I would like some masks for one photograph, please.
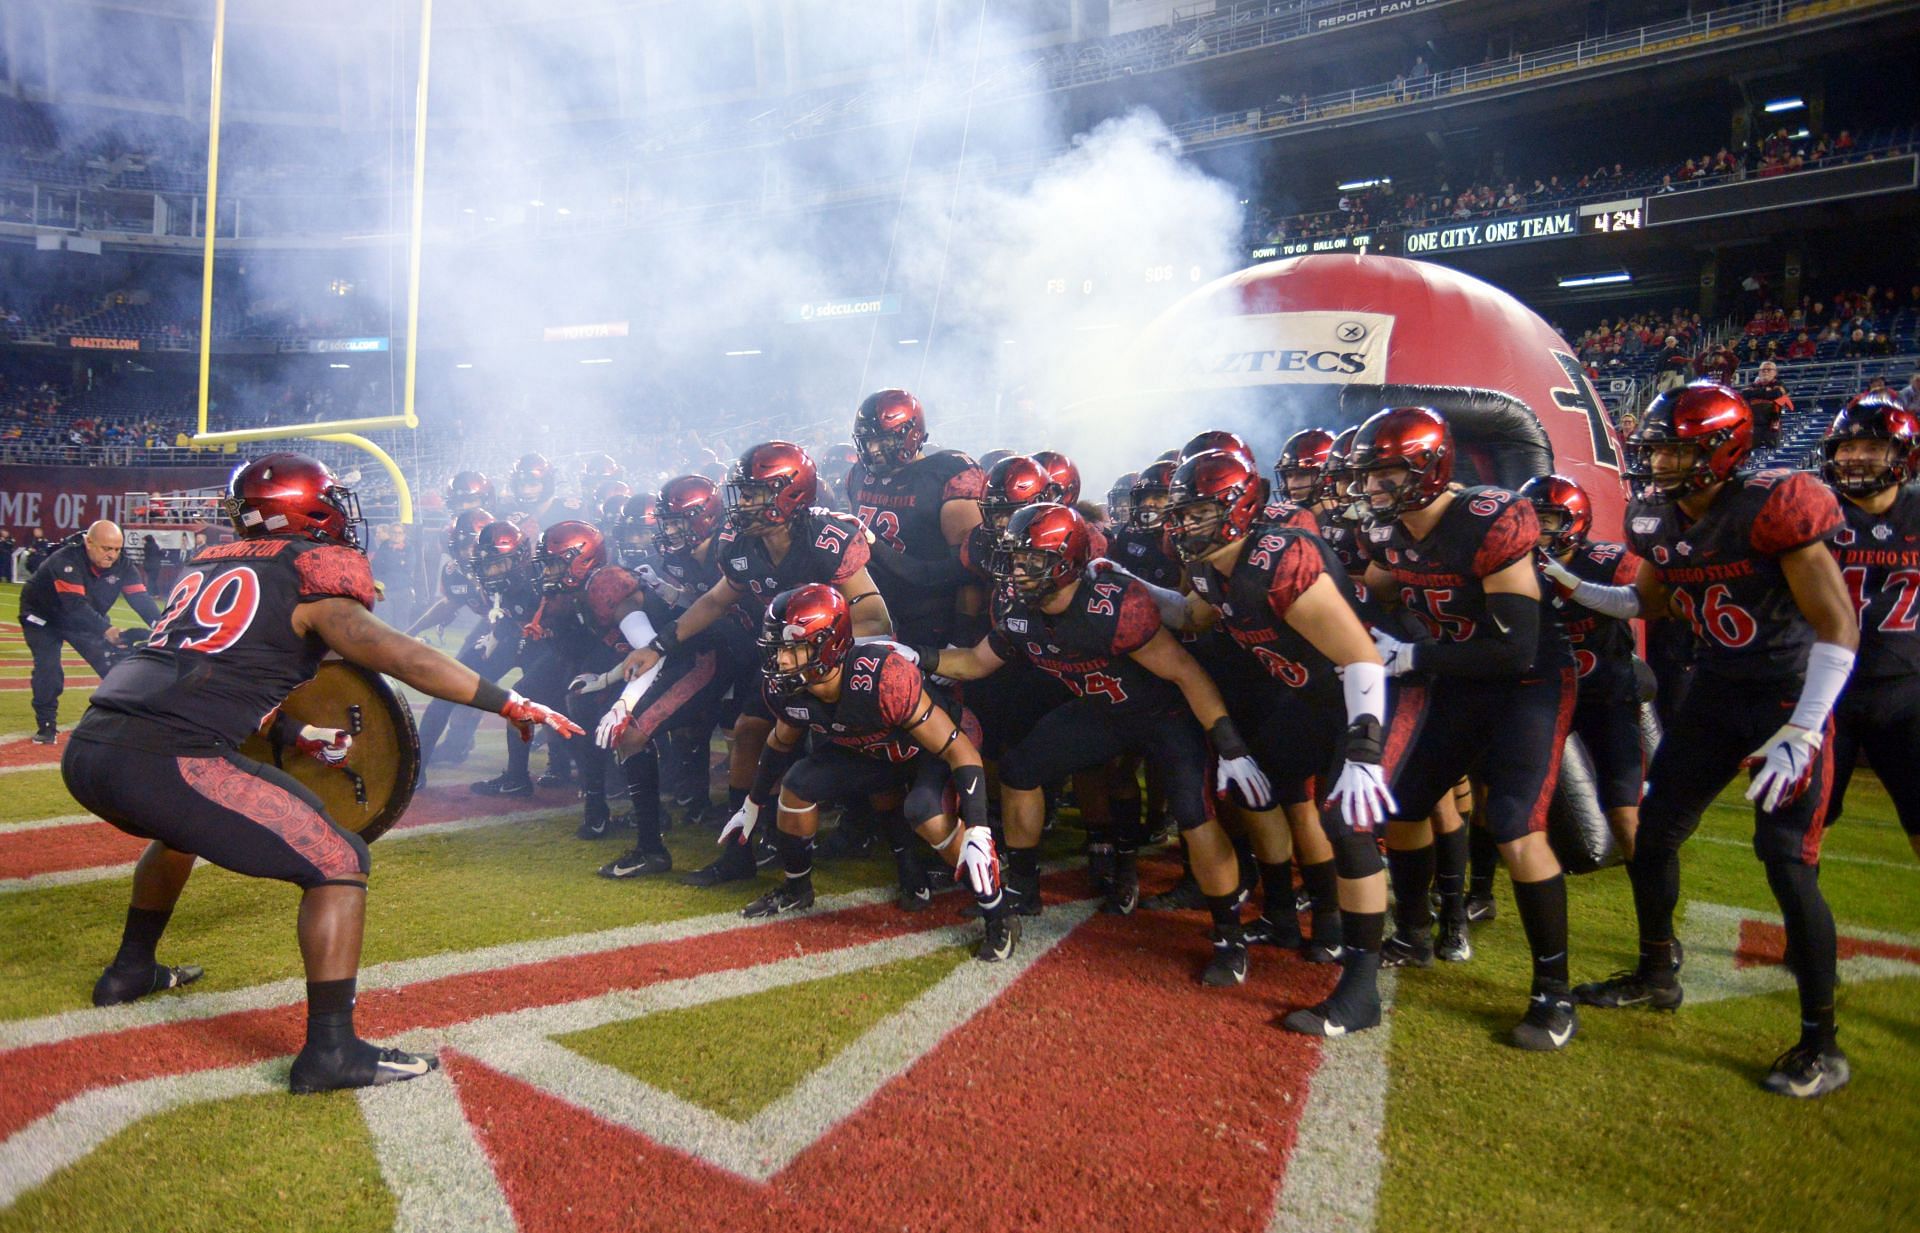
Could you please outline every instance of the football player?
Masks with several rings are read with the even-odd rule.
[[[530,536],[536,539],[544,527],[557,520],[547,508],[555,499],[556,479],[553,465],[541,454],[531,451],[517,459],[510,472],[508,483],[515,512],[531,520]]]
[[[1519,1048],[1542,1051],[1562,1049],[1578,1029],[1568,985],[1566,885],[1544,830],[1574,703],[1574,671],[1558,621],[1544,603],[1534,558],[1539,532],[1532,506],[1504,488],[1453,485],[1454,442],[1446,419],[1427,407],[1394,407],[1377,412],[1359,427],[1348,463],[1367,499],[1370,518],[1367,587],[1377,597],[1389,597],[1418,620],[1427,637],[1408,642],[1377,626],[1373,634],[1388,676],[1400,678],[1387,753],[1398,807],[1388,828],[1389,865],[1396,902],[1396,928],[1382,961],[1425,966],[1432,957],[1429,898],[1436,862],[1430,814],[1470,771],[1487,786],[1486,821],[1508,867],[1533,962],[1529,1007],[1510,1035]],[[1466,834],[1461,830],[1456,863],[1464,876]]]
[[[1833,494],[1812,474],[1783,470],[1737,473],[1753,442],[1752,412],[1737,391],[1703,381],[1662,395],[1649,406],[1629,444],[1630,477],[1639,488],[1628,510],[1629,545],[1643,561],[1636,587],[1602,594],[1593,582],[1580,585],[1578,598],[1618,617],[1673,610],[1687,621],[1699,646],[1694,681],[1652,760],[1630,872],[1639,931],[1640,959],[1637,968],[1579,988],[1580,1000],[1593,1006],[1676,1009],[1682,1001],[1673,920],[1679,897],[1679,849],[1707,808],[1743,765],[1753,770],[1746,797],[1755,803],[1753,847],[1784,917],[1788,963],[1800,991],[1800,1041],[1777,1058],[1763,1084],[1768,1091],[1802,1099],[1843,1087],[1850,1074],[1835,1028],[1836,939],[1833,918],[1818,884],[1820,846],[1833,772],[1829,718],[1854,664],[1860,626],[1845,581],[1827,543],[1846,524]]]
[[[524,735],[543,725],[564,736],[579,732],[567,719],[482,679],[455,660],[383,624],[371,614],[375,588],[362,545],[357,499],[315,459],[278,452],[236,469],[223,503],[239,539],[199,550],[187,561],[149,641],[106,674],[62,759],[63,781],[81,806],[149,844],[137,865],[120,950],[93,988],[94,1005],[109,1006],[194,982],[202,969],[158,964],[155,949],[197,858],[247,876],[289,881],[302,889],[297,928],[307,981],[306,1039],[288,1080],[294,1093],[374,1086],[418,1077],[437,1067],[436,1059],[376,1046],[356,1037],[353,1014],[370,858],[366,843],[328,818],[321,800],[291,776],[234,752],[264,716],[286,728],[297,746],[334,764],[345,759],[352,738],[342,730],[302,727],[275,717],[289,692],[312,677],[328,650],[435,697],[501,714]]]
[[[494,484],[483,473],[466,469],[450,476],[444,488],[445,505],[449,514],[455,515],[464,510],[476,508],[490,508],[494,506],[496,497]]]
[[[522,629],[539,609],[541,594],[538,577],[532,568],[532,546],[516,524],[500,519],[486,524],[467,548],[468,574],[481,593],[484,609],[482,617],[462,647],[457,659],[485,679],[497,682],[518,663],[522,646]],[[456,750],[470,749],[480,713],[464,708],[457,710],[440,699],[429,703],[419,726],[423,773],[443,733],[450,729],[450,742]],[[510,759],[517,752],[525,770],[526,743],[516,741],[509,746]]]

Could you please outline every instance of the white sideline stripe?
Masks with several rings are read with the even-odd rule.
[[[1320,1064],[1314,1074],[1268,1229],[1270,1233],[1372,1233],[1385,1161],[1380,1139],[1384,1124],[1392,1009],[1397,973],[1389,969],[1379,974],[1383,1014],[1379,1027],[1350,1037],[1322,1042]]]
[[[1782,917],[1777,913],[1690,900],[1680,931],[1686,943],[1686,967],[1682,975],[1688,1004],[1692,1005],[1785,992],[1795,988],[1794,978],[1784,965],[1770,964],[1741,965],[1737,962],[1743,921],[1782,925]],[[1837,975],[1842,986],[1870,981],[1920,978],[1920,964],[1879,955],[1857,955],[1837,960]],[[1842,937],[1920,949],[1920,937],[1838,924]]]
[[[42,763],[34,763],[11,766],[0,767],[0,775],[34,772],[58,772],[61,766],[58,758]]]
[[[102,820],[89,813],[79,813],[12,822],[0,822],[0,835],[98,822]]]
[[[553,815],[555,809],[520,811],[508,814],[457,819],[389,830],[380,842],[392,843],[409,838],[433,837],[537,820]],[[135,866],[130,862],[54,872],[13,879],[0,879],[0,895],[28,892],[60,886],[81,884],[130,876]],[[70,815],[59,819],[48,819],[21,825],[0,825],[0,835],[17,830],[28,830],[61,825],[96,823],[102,821],[90,815]]]
[[[186,1104],[286,1090],[285,1060],[159,1078],[90,1091],[62,1103],[54,1110],[0,1143],[0,1211],[11,1207],[23,1193],[43,1184],[62,1169],[80,1161],[117,1133],[143,1119]]]
[[[401,960],[361,969],[359,991],[397,987],[475,972],[595,954],[648,943],[667,942],[738,929],[756,928],[780,917],[746,920],[735,910],[668,921]],[[151,1025],[199,1020],[230,1014],[298,1003],[305,999],[304,981],[296,977],[236,990],[146,999],[118,1007],[78,1009],[49,1016],[0,1024],[0,1052]],[[890,902],[895,895],[893,887],[875,887],[819,899],[818,906],[825,911]]]
[[[447,1032],[446,1044],[600,1118],[753,1181],[766,1182],[997,997],[1095,911],[1092,900],[1050,907],[1042,917],[1031,919],[1013,958],[998,964],[963,963],[900,1010],[882,1020],[827,1063],[745,1122],[729,1119],[555,1043],[556,1036],[879,966],[973,940],[978,926],[943,927],[810,956],[603,995],[569,1004],[508,1013],[460,1025]]]
[[[359,1090],[356,1094],[383,1178],[397,1202],[393,1233],[428,1233],[435,1230],[458,1230],[468,1233],[513,1233],[517,1225],[494,1170],[465,1116],[451,1079],[443,1072],[404,1082]]]
[[[1821,856],[1821,863],[1835,862],[1915,872],[1920,872],[1920,859],[1905,861],[1823,852]],[[1740,848],[1751,851],[1751,841],[1715,836],[1697,836],[1698,841],[1716,845]]]

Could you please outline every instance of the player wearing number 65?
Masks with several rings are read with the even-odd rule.
[[[65,752],[61,768],[67,788],[84,808],[150,844],[137,864],[121,947],[92,990],[97,1007],[126,1002],[199,979],[200,968],[159,964],[155,948],[197,858],[242,874],[291,882],[303,889],[297,928],[308,988],[307,1039],[290,1072],[294,1092],[365,1087],[417,1077],[434,1068],[434,1059],[376,1047],[356,1037],[352,1017],[370,860],[366,843],[330,820],[320,800],[289,775],[240,755],[236,750],[257,727],[273,722],[286,695],[312,677],[327,651],[437,697],[501,714],[527,738],[541,724],[569,737],[580,730],[564,718],[480,678],[469,667],[381,623],[370,611],[375,599],[357,500],[316,459],[278,452],[236,469],[223,505],[240,539],[200,550],[188,560],[146,645],[109,671]],[[287,742],[331,762],[345,759],[351,737],[333,729],[284,732]]]

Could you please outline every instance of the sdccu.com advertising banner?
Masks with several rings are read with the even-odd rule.
[[[11,531],[23,543],[37,532],[55,540],[103,518],[124,523],[128,515],[128,492],[162,493],[224,484],[231,472],[231,466],[138,468],[0,465],[0,527]]]

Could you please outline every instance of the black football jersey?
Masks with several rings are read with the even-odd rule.
[[[1288,527],[1318,533],[1318,520],[1314,511],[1283,497],[1277,497],[1268,501],[1262,508],[1258,521],[1261,525]]]
[[[1172,552],[1162,530],[1125,527],[1113,533],[1108,546],[1108,556],[1132,575],[1160,587],[1177,590],[1186,589],[1186,572],[1177,556]]]
[[[848,506],[872,534],[873,577],[898,630],[916,631],[915,635],[938,641],[953,622],[955,587],[911,582],[888,568],[889,558],[897,555],[934,563],[954,555],[941,528],[941,509],[949,500],[978,500],[984,492],[984,472],[964,453],[943,449],[926,455],[885,475],[873,472],[863,460],[855,463],[847,474],[845,492]]]
[[[536,577],[522,575],[514,577],[500,592],[497,597],[487,596],[489,606],[486,611],[490,614],[493,610],[491,605],[497,602],[503,619],[522,626],[531,619],[541,608],[542,593]]]
[[[492,604],[490,599],[464,566],[446,558],[442,563],[439,580],[440,594],[457,607],[463,607],[483,616],[491,610]]]
[[[1240,647],[1249,652],[1271,678],[1307,694],[1315,702],[1340,706],[1340,687],[1332,662],[1287,623],[1284,616],[1303,592],[1325,574],[1351,602],[1353,592],[1343,567],[1320,537],[1295,527],[1275,526],[1261,529],[1246,547],[1232,576],[1223,576],[1210,565],[1200,565],[1192,574],[1193,590],[1219,611],[1222,625]]]
[[[1634,640],[1630,622],[1607,616],[1577,603],[1558,584],[1544,584],[1566,633],[1582,692],[1623,686],[1634,679]],[[1565,567],[1580,579],[1608,586],[1635,586],[1641,562],[1624,544],[1589,540],[1576,547]]]
[[[1365,573],[1369,560],[1367,539],[1359,525],[1336,515],[1330,509],[1317,510],[1315,514],[1318,534],[1327,543],[1346,570],[1357,577]]]
[[[75,735],[162,752],[208,752],[238,747],[295,688],[313,676],[328,647],[317,635],[297,635],[290,621],[298,604],[342,596],[372,609],[376,596],[366,556],[352,549],[289,536],[244,539],[200,549],[186,563],[146,644],[108,671]]]
[[[1003,660],[1023,658],[1064,683],[1076,696],[1100,698],[1115,706],[1164,708],[1181,704],[1179,688],[1149,671],[1130,656],[1163,628],[1154,598],[1139,581],[1116,573],[1098,578],[1082,577],[1066,609],[1051,616],[1020,598],[1010,585],[996,587],[992,598],[989,646]]]
[[[866,528],[853,516],[815,508],[792,526],[790,547],[781,561],[774,563],[763,541],[739,534],[730,526],[721,531],[712,550],[724,575],[736,586],[747,592],[740,603],[756,623],[768,604],[777,594],[811,583],[840,583],[868,564],[870,553]]]
[[[1784,554],[1832,537],[1844,524],[1835,496],[1812,474],[1774,468],[1731,480],[1699,521],[1689,521],[1677,503],[1633,501],[1628,510],[1629,548],[1652,565],[1660,582],[1671,590],[1673,607],[1695,633],[1698,669],[1732,679],[1777,680],[1799,677],[1815,635],[1796,603],[1776,558]]]
[[[774,714],[790,723],[809,729],[817,739],[839,745],[868,757],[894,762],[907,762],[923,752],[906,730],[921,714],[915,709],[925,686],[920,668],[893,643],[883,641],[854,646],[843,671],[840,699],[829,703],[804,690],[782,696],[768,687],[765,701]]]
[[[995,537],[985,524],[971,528],[960,546],[960,561],[964,568],[981,582],[990,582],[995,544]]]
[[[1399,521],[1369,530],[1371,562],[1390,572],[1401,608],[1415,617],[1436,642],[1465,643],[1482,634],[1490,620],[1482,580],[1533,555],[1538,539],[1538,522],[1531,504],[1505,489],[1477,485],[1460,489],[1426,538],[1417,541]],[[1547,595],[1551,587],[1541,579],[1542,605],[1539,642],[1527,675],[1538,676],[1569,664],[1565,636]]]
[[[1838,502],[1846,524],[1835,533],[1831,546],[1860,621],[1861,641],[1853,675],[1858,678],[1883,678],[1920,672],[1920,489],[1903,487],[1886,513],[1875,515],[1844,499]]]

